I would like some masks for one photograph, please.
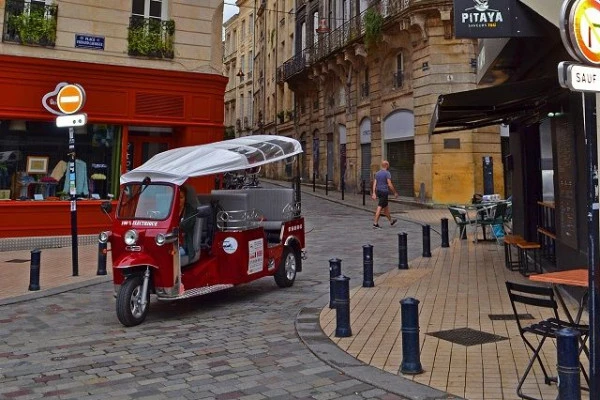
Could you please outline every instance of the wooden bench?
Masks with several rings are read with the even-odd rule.
[[[525,240],[521,236],[509,234],[510,235],[505,235],[503,242],[504,247],[505,259],[505,264],[506,268],[512,271],[516,271],[520,270],[520,261],[517,256],[517,260],[513,260],[512,251],[513,247],[516,248],[516,244]]]
[[[516,243],[516,247],[518,248],[519,252],[519,259],[520,263],[519,267],[519,271],[522,275],[527,276],[532,273],[541,273],[541,244],[537,242],[520,241]],[[531,251],[533,254],[533,270],[530,270],[529,265],[529,256]]]

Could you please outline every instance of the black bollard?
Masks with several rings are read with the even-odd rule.
[[[449,246],[449,242],[448,223],[448,219],[446,218],[442,218],[441,221],[441,247],[444,248],[448,248]]]
[[[406,374],[419,374],[423,372],[420,360],[419,335],[418,306],[419,300],[412,298],[406,298],[400,301],[401,307],[401,321],[402,343],[402,349],[403,357],[401,365],[401,373]]]
[[[97,275],[107,275],[106,265],[107,261],[107,243],[105,242],[99,242],[98,251],[97,271]]]
[[[317,173],[313,172],[313,181],[312,179],[313,192],[317,191],[316,190],[316,174]]]
[[[581,400],[580,379],[579,350],[579,342],[580,332],[572,328],[565,328],[558,331],[556,335],[557,339],[557,362],[558,384],[558,399],[563,400]]]
[[[337,258],[333,258],[329,260],[330,284],[330,299],[329,308],[335,308],[335,300],[334,296],[335,292],[335,285],[334,278],[341,275],[341,260]]]
[[[365,206],[366,202],[365,195],[366,197],[366,191],[365,182],[364,178],[361,182],[362,194],[362,205]]]
[[[398,269],[409,269],[408,263],[407,246],[407,233],[403,232],[398,234],[398,244],[399,256]]]
[[[31,251],[30,270],[30,283],[28,289],[30,291],[36,291],[40,290],[39,280],[40,276],[41,252],[38,248]]]
[[[341,181],[341,199],[344,200],[345,190],[345,180],[342,176]]]
[[[334,300],[336,305],[336,328],[335,337],[348,337],[352,336],[350,324],[350,311],[349,288],[349,282],[350,278],[342,275],[334,278],[335,284],[335,296]]]
[[[373,246],[369,244],[363,246],[363,280],[362,287],[374,287],[373,272]]]
[[[326,173],[325,178],[325,193],[327,197],[328,194],[328,176]]]
[[[427,225],[423,225],[423,230],[422,228],[423,234],[423,250],[422,257],[431,257],[430,242],[430,225],[425,224]]]

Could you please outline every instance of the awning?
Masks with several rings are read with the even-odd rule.
[[[524,4],[540,15],[557,27],[559,27],[559,19],[560,11],[563,1],[564,0],[519,0]]]
[[[439,96],[430,123],[429,134],[432,134],[471,129],[486,126],[523,121],[535,118],[547,104],[549,100],[565,91],[560,88],[557,77],[548,77],[536,79],[503,84],[491,87],[443,95]]]

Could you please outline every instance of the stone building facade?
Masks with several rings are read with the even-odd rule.
[[[484,160],[493,160],[494,193],[503,193],[503,173],[499,129],[494,127],[443,135],[429,136],[429,126],[439,95],[476,88],[477,56],[477,40],[457,39],[453,36],[452,0],[381,0],[377,1],[305,0],[296,2],[296,53],[278,68],[278,80],[289,85],[295,96],[295,134],[305,148],[301,168],[303,180],[324,183],[326,179],[338,188],[344,180],[347,190],[360,190],[363,181],[369,189],[373,172],[377,170],[382,159],[390,160],[393,180],[401,195],[438,203],[467,202],[474,193],[483,192]]]

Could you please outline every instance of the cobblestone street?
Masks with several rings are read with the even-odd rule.
[[[217,399],[309,398],[313,399],[362,398],[397,399],[402,397],[349,377],[315,357],[297,336],[294,323],[301,309],[329,291],[328,260],[333,257],[342,258],[342,272],[351,278],[351,287],[362,282],[362,245],[369,243],[374,245],[375,275],[381,274],[397,266],[397,232],[407,232],[409,236],[409,260],[419,256],[421,251],[421,225],[401,220],[393,229],[382,219],[383,230],[372,231],[372,213],[337,204],[306,194],[302,197],[307,229],[307,260],[293,287],[279,290],[272,279],[267,278],[226,291],[175,303],[158,302],[153,298],[146,323],[133,328],[125,328],[117,321],[111,283],[106,283],[38,299],[0,307],[0,398],[21,399],[47,398],[74,399],[160,399],[164,398]],[[439,246],[439,235],[432,233],[432,247]],[[396,205],[393,211],[401,218],[402,206]]]

